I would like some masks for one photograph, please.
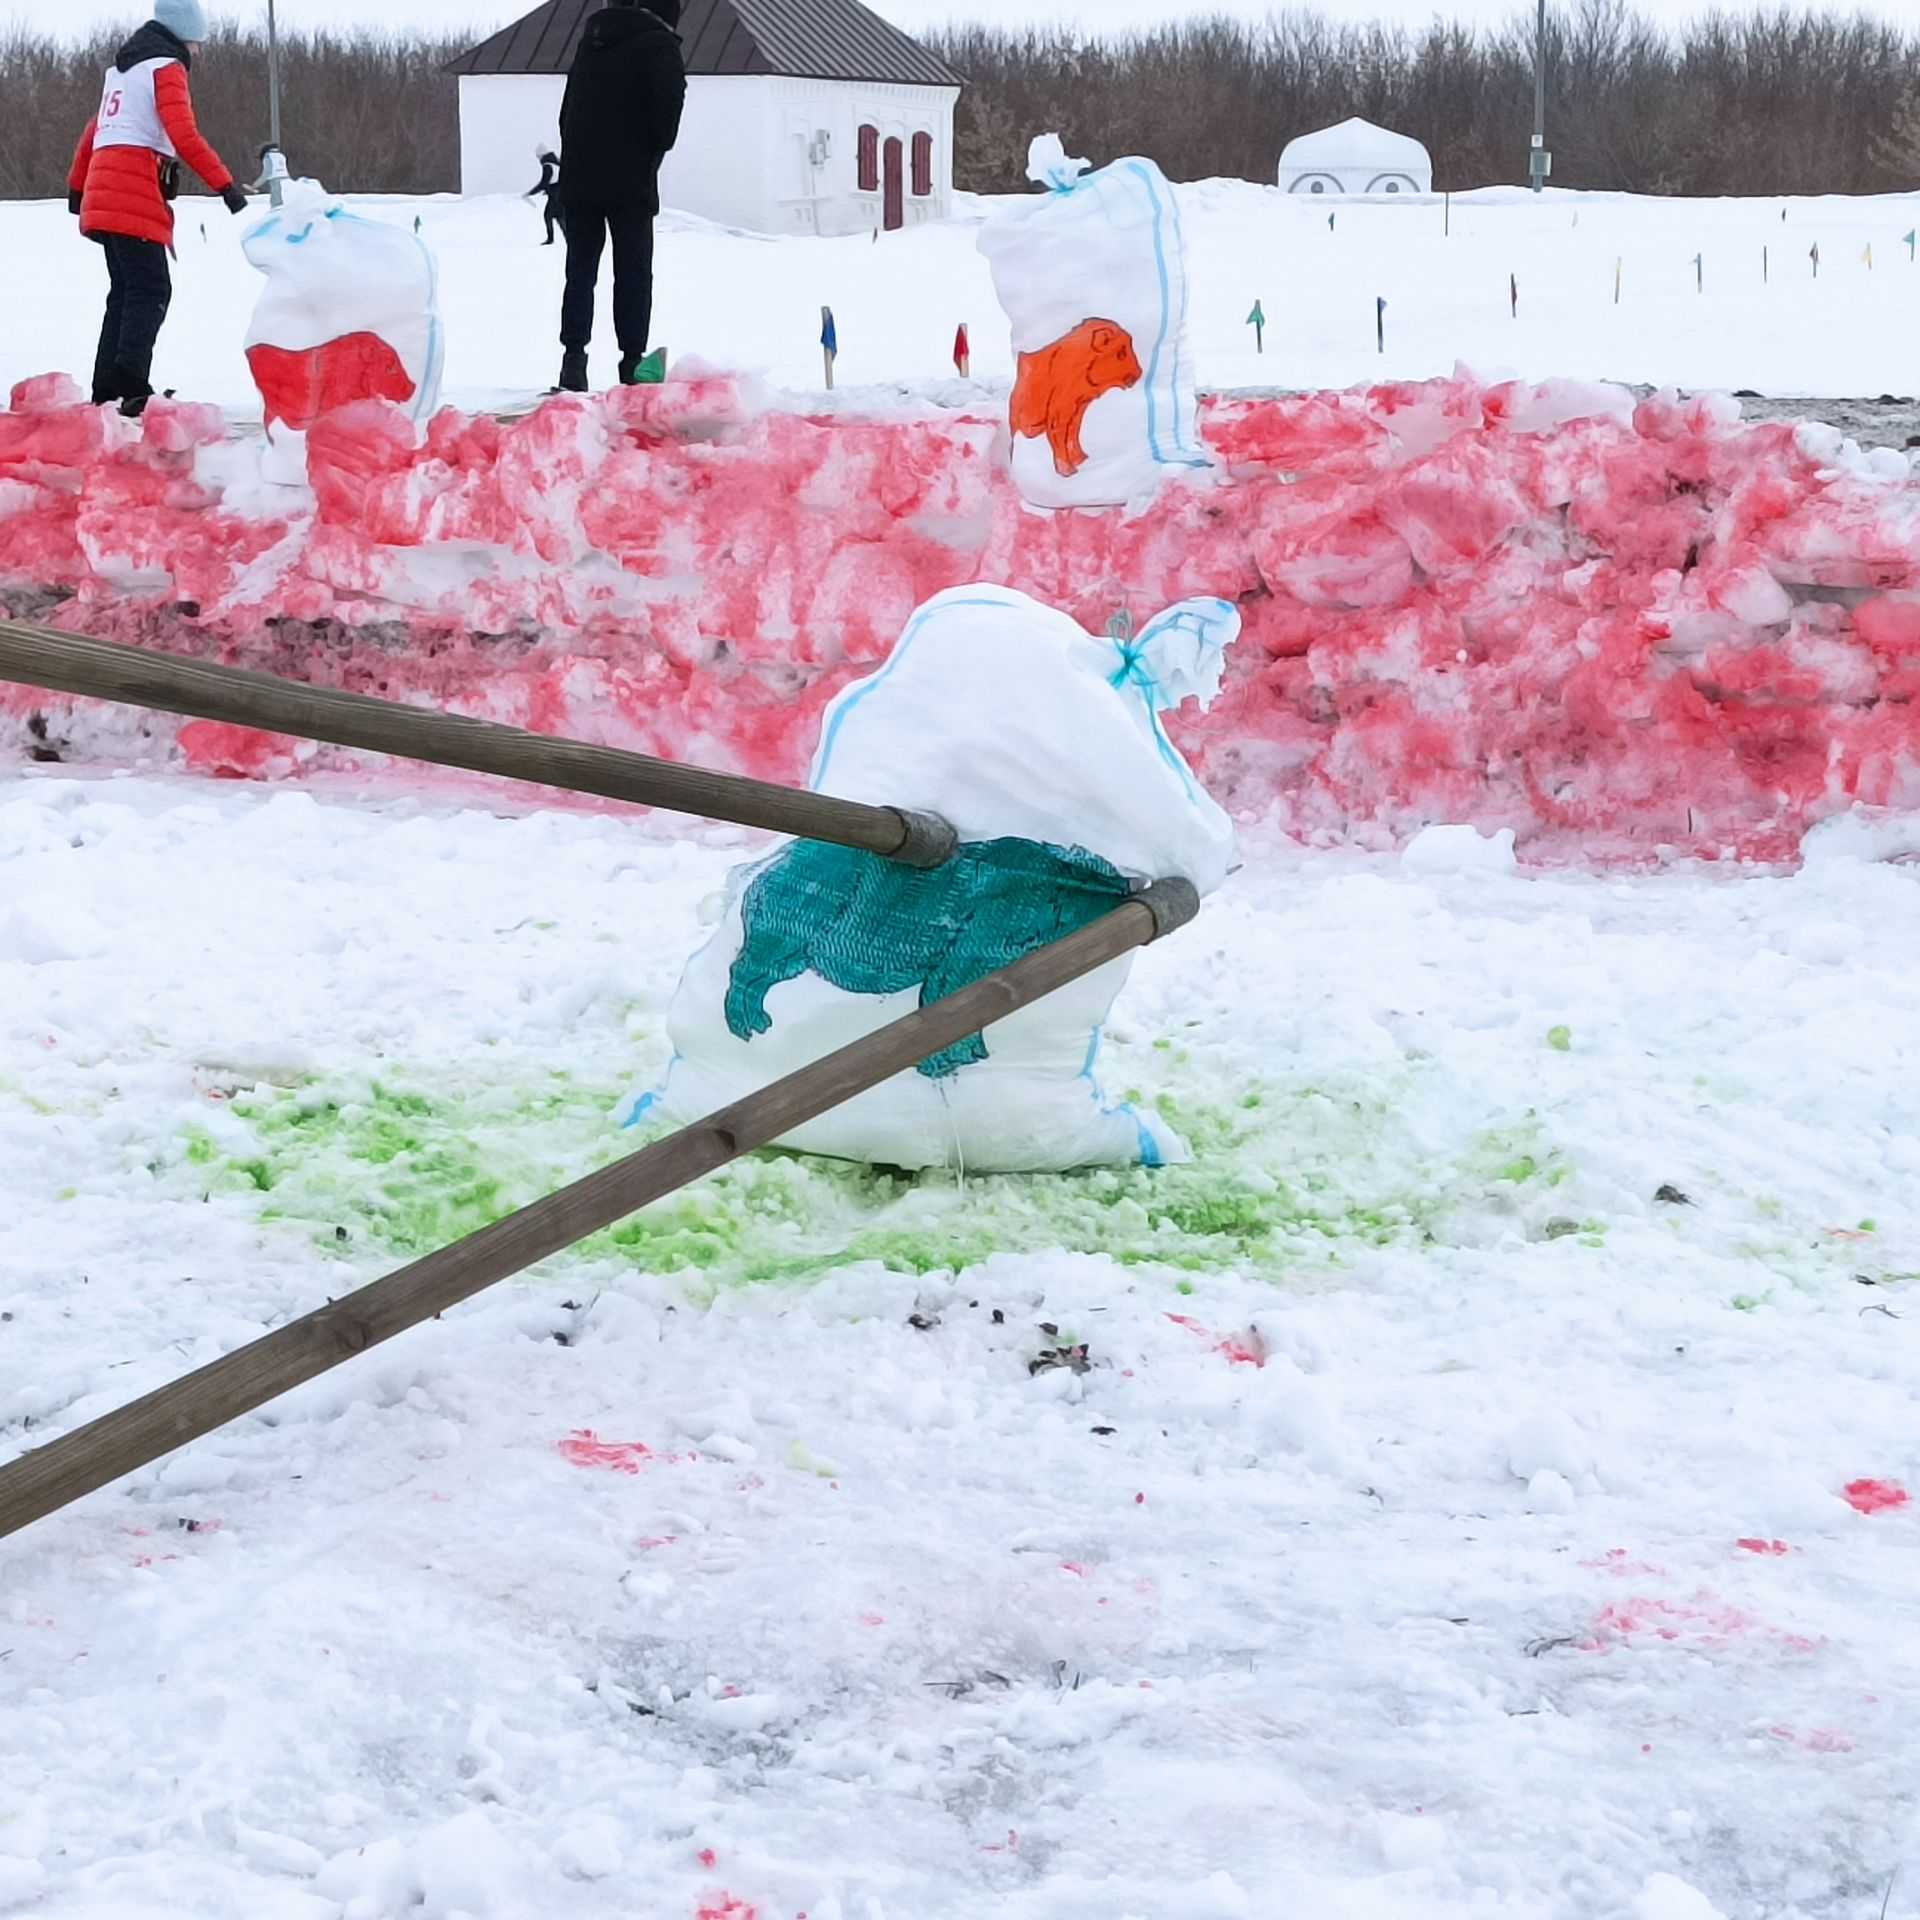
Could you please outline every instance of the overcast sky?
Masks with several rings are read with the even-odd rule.
[[[909,30],[939,25],[956,18],[1018,24],[1064,21],[1107,30],[1225,12],[1258,21],[1271,10],[1271,0],[868,0],[884,15]],[[291,26],[311,26],[326,23],[428,27],[481,34],[529,9],[533,0],[277,0],[280,17]],[[1507,20],[1517,10],[1512,0],[1326,0],[1320,10],[1341,18],[1376,16],[1404,24],[1422,25],[1436,14],[1487,23]],[[130,21],[144,14],[137,0],[0,0],[0,22],[76,32],[102,23]],[[1640,0],[1641,10],[1664,21],[1682,22],[1710,9],[1702,0]],[[1920,25],[1920,0],[1870,0],[1865,10],[1911,25]],[[265,0],[243,4],[211,0],[210,12],[265,20]],[[1725,11],[1743,11],[1743,0],[1723,0]]]

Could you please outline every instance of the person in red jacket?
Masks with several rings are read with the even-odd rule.
[[[193,169],[236,215],[246,210],[246,196],[196,125],[187,78],[192,59],[207,31],[203,0],[155,0],[154,17],[122,47],[106,77],[100,109],[80,139],[69,181],[69,207],[80,219],[81,232],[104,248],[111,284],[93,377],[95,404],[119,403],[122,413],[138,417],[152,395],[151,368],[156,342],[171,301],[172,198],[182,161]]]

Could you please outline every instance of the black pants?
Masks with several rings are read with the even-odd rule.
[[[570,197],[566,203],[567,267],[561,330],[562,348],[584,351],[591,343],[599,271],[607,239],[611,233],[614,271],[614,316],[620,353],[624,360],[637,360],[647,353],[651,325],[653,294],[653,214],[643,208],[609,208],[586,205]]]
[[[171,302],[172,288],[167,249],[159,243],[118,235],[98,236],[105,252],[111,286],[94,370],[92,397],[96,404],[151,396],[151,359]]]
[[[545,201],[543,211],[546,237],[545,244],[551,245],[555,242],[556,228],[562,237],[566,232],[566,217],[563,203],[550,194]]]

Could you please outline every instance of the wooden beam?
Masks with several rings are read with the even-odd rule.
[[[152,650],[57,631],[24,621],[0,620],[0,678],[39,688],[303,738],[714,819],[854,848],[923,868],[941,865],[956,849],[955,831],[935,815],[855,802],[429,709],[423,709]]]
[[[493,1285],[573,1246],[648,1204],[760,1147],[1122,955],[1187,923],[1199,909],[1198,893],[1185,879],[1159,882],[1080,931],[889,1025],[729,1107],[376,1282],[333,1302],[0,1468],[0,1537],[5,1537],[218,1428]]]

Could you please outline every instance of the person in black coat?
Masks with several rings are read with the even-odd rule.
[[[653,222],[659,211],[658,168],[677,142],[686,95],[685,61],[677,32],[682,0],[615,0],[590,18],[571,68],[561,111],[562,189],[567,219],[567,271],[562,313],[562,391],[585,391],[600,263],[610,235],[613,249],[615,318],[622,384],[633,381],[648,350],[653,298]]]
[[[541,201],[546,234],[543,245],[552,246],[555,242],[556,228],[563,236],[565,231],[565,216],[559,177],[560,164],[558,155],[544,148],[537,155],[541,170],[541,179],[524,197]]]

